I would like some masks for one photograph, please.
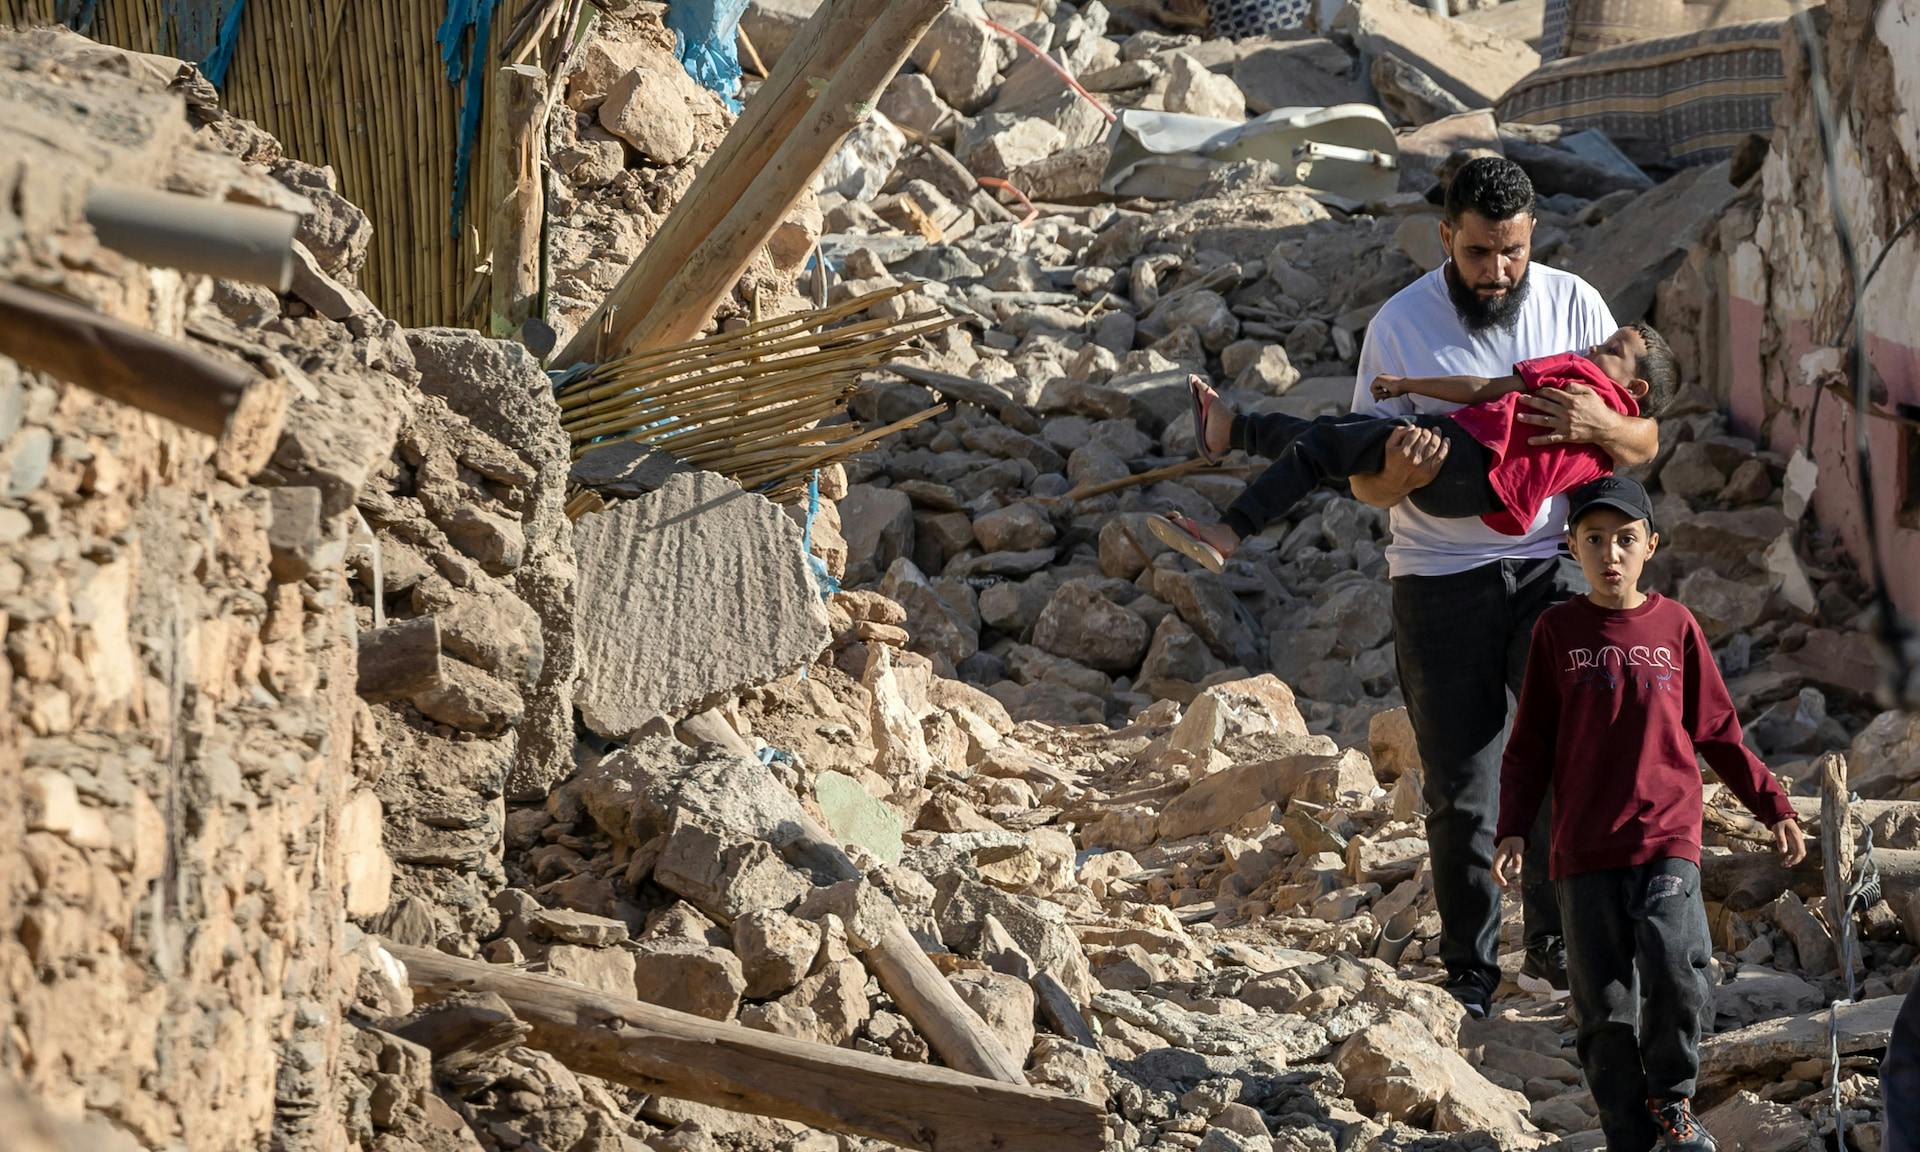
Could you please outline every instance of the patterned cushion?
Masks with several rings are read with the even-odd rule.
[[[1500,100],[1496,112],[1500,121],[1601,130],[1633,160],[1645,167],[1670,168],[1708,165],[1727,158],[1746,135],[1771,133],[1773,104],[1785,89],[1782,55],[1784,20],[1769,20],[1638,42],[1545,65],[1514,85]]]

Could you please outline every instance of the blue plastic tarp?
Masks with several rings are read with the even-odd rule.
[[[666,24],[676,33],[676,54],[689,74],[705,87],[719,95],[731,111],[738,112],[741,107],[736,97],[742,73],[737,51],[737,26],[747,6],[747,0],[670,0]]]

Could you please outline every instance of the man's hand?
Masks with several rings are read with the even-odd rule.
[[[1522,413],[1516,417],[1520,422],[1552,429],[1548,434],[1534,436],[1529,443],[1536,446],[1566,443],[1598,443],[1624,417],[1607,406],[1589,386],[1575,382],[1564,388],[1542,388],[1534,392],[1522,394],[1521,401],[1536,411]]]
[[[1773,831],[1776,851],[1783,866],[1791,868],[1802,862],[1807,856],[1804,835],[1796,819],[1789,818],[1773,826]]]
[[[1403,384],[1407,377],[1383,374],[1376,377],[1371,386],[1372,395],[1374,399],[1383,401],[1403,394]]]
[[[1361,474],[1350,477],[1350,484],[1356,498],[1374,507],[1390,507],[1405,499],[1410,492],[1430,484],[1437,475],[1450,449],[1446,439],[1434,429],[1403,425],[1390,433],[1382,470],[1374,474]]]
[[[1499,842],[1492,868],[1493,877],[1501,887],[1510,889],[1519,884],[1526,841],[1521,837],[1509,837]]]

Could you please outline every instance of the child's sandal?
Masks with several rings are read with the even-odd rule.
[[[1201,391],[1207,384],[1198,374],[1189,376],[1188,383],[1197,455],[1210,466],[1220,461],[1208,448],[1206,432],[1208,415],[1214,399]]]
[[[1177,513],[1163,515],[1150,515],[1147,522],[1150,529],[1162,542],[1216,574],[1223,571],[1225,559],[1218,549],[1199,538],[1195,531],[1198,525],[1188,517]]]

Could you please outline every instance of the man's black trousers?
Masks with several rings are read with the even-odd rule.
[[[1423,763],[1428,839],[1436,899],[1442,920],[1440,955],[1451,976],[1477,978],[1489,994],[1499,983],[1500,891],[1491,874],[1501,765],[1512,698],[1520,692],[1534,623],[1545,609],[1586,588],[1577,566],[1565,556],[1545,559],[1504,559],[1451,575],[1395,577],[1391,583],[1397,671]],[[1524,941],[1538,947],[1560,935],[1560,907],[1548,874],[1550,804],[1544,804],[1531,834],[1523,868]]]

